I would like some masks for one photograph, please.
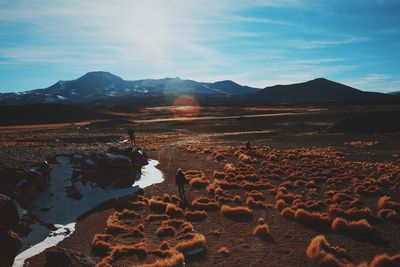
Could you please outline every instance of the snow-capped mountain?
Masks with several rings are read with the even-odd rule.
[[[95,72],[90,72],[77,79],[68,81],[59,81],[47,88],[27,91],[25,92],[0,94],[0,102],[5,103],[53,103],[64,102],[73,103],[92,102],[101,99],[129,96],[148,96],[164,94],[165,95],[216,95],[223,96],[238,95],[246,93],[256,93],[258,89],[240,85],[230,81],[225,81],[213,83],[204,83],[191,80],[183,80],[179,78],[149,79],[130,81],[125,80],[109,72],[97,71]]]

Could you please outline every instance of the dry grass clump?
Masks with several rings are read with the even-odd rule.
[[[400,212],[400,203],[396,201],[391,200],[391,197],[387,196],[380,197],[377,203],[379,208],[382,209],[391,209],[397,211],[395,212]]]
[[[210,180],[208,178],[204,177],[199,177],[197,178],[193,178],[189,180],[189,184],[194,188],[201,189],[201,188],[205,188],[210,184]]]
[[[214,171],[213,176],[215,179],[223,179],[225,178],[225,174],[224,172]]]
[[[225,158],[225,156],[220,153],[218,153],[213,157],[217,160],[224,160]]]
[[[337,258],[342,258],[346,257],[345,254],[345,250],[339,247],[333,246],[327,242],[326,238],[322,235],[318,235],[312,239],[310,243],[307,248],[306,253],[307,257],[312,261],[318,266],[323,267],[344,267],[346,264]]]
[[[182,208],[179,207],[174,204],[169,203],[167,206],[166,210],[166,214],[171,217],[175,218],[177,217],[181,217],[183,216],[183,212]]]
[[[280,214],[283,217],[289,220],[294,220],[295,210],[291,208],[287,207],[285,208],[283,208]]]
[[[162,238],[162,237],[175,236],[176,233],[174,228],[170,226],[165,226],[161,225],[156,231],[157,237]]]
[[[158,221],[165,220],[169,219],[169,216],[165,214],[149,214],[146,218],[146,220],[150,222],[154,221]]]
[[[226,173],[235,172],[235,168],[236,169],[234,165],[231,163],[227,163],[226,165],[225,163],[224,170]]]
[[[92,249],[95,254],[102,255],[104,255],[108,253],[112,250],[112,246],[113,247],[111,243],[113,240],[113,236],[109,234],[96,234],[93,239],[92,244]]]
[[[279,191],[275,197],[277,200],[282,199],[287,203],[292,203],[292,202],[295,198],[295,196],[291,193],[290,192],[285,194],[286,193],[280,192]]]
[[[149,206],[150,210],[154,211],[155,212],[161,213],[165,212],[165,211],[167,207],[168,203],[161,200],[158,200],[154,197],[149,200]]]
[[[228,256],[230,254],[230,250],[226,247],[221,247],[218,249],[218,253],[223,254],[221,255]]]
[[[252,164],[252,163],[256,162],[256,159],[251,157],[250,156],[243,153],[239,153],[238,157],[238,161],[241,162],[248,164]]]
[[[168,242],[164,240],[160,245],[160,250],[166,250],[170,248],[170,247]]]
[[[400,254],[395,254],[397,255],[390,256],[386,254],[382,254],[374,257],[369,266],[372,267],[391,267],[400,266]]]
[[[240,184],[243,189],[248,190],[254,190],[259,189],[257,190],[264,189],[269,189],[273,188],[273,185],[269,182],[264,181],[260,181],[254,182],[255,183],[246,180],[242,180]]]
[[[184,255],[175,249],[168,249],[166,250],[162,250],[162,253],[156,253],[161,255],[158,255],[163,257],[160,259],[158,259],[154,262],[149,264],[138,265],[138,267],[179,267],[184,265]],[[149,252],[153,254],[155,253],[153,252]]]
[[[397,223],[400,223],[400,217],[395,210],[391,209],[382,209],[378,211],[378,217],[384,219]]]
[[[116,216],[119,220],[130,219],[140,218],[142,217],[141,214],[137,213],[137,212],[126,209],[122,210],[124,211],[118,212],[117,211]]]
[[[258,237],[263,240],[267,240],[271,238],[270,231],[270,229],[268,225],[263,222],[257,225],[253,231],[253,235],[257,236]]]
[[[203,188],[208,187],[206,186],[210,184],[210,180],[209,179],[205,177],[204,173],[201,171],[193,170],[189,170],[185,172],[186,178],[187,178],[190,185],[195,188]]]
[[[226,206],[228,205],[223,205],[220,210],[220,212],[221,214],[229,219],[240,222],[248,221],[251,220],[252,216],[252,212],[251,209],[248,208],[243,206],[234,207]]]
[[[186,220],[191,221],[201,221],[207,218],[207,212],[205,211],[187,211],[186,213],[185,211],[185,216]]]
[[[143,224],[139,224],[139,225],[131,229],[130,230],[129,234],[133,237],[138,238],[144,238],[145,236],[143,232],[144,228],[144,225]]]
[[[349,201],[353,200],[353,197],[347,194],[343,193],[336,193],[336,194],[332,196],[332,201],[336,203],[339,203],[345,201]]]
[[[374,236],[375,235],[373,227],[370,225],[366,219],[363,219],[355,221],[348,221],[345,219],[338,217],[332,223],[332,229],[335,231],[351,236],[358,238],[363,238],[363,239]]]
[[[141,242],[135,245],[118,245],[114,247],[110,254],[97,264],[97,266],[102,267],[111,267],[113,263],[114,262],[123,257],[127,256],[136,255],[139,260],[141,260],[148,256],[148,252],[146,243]]]
[[[242,204],[242,200],[239,195],[236,195],[232,196],[225,196],[227,197],[220,196],[216,196],[215,199],[219,202],[223,204],[230,203]]]
[[[127,205],[130,209],[139,210],[141,210],[145,208],[146,206],[146,202],[144,201],[130,201]]]
[[[220,188],[228,190],[233,189],[241,189],[242,187],[242,185],[236,182],[231,182],[224,180],[219,180],[217,183],[217,184]]]
[[[185,252],[198,248],[204,247],[206,243],[206,239],[205,239],[204,235],[200,234],[194,234],[192,238],[189,240],[183,240],[178,243],[175,247],[175,249],[181,252]]]
[[[287,203],[282,199],[278,199],[275,203],[275,208],[281,211],[283,209],[286,207],[287,207]]]
[[[353,220],[365,219],[369,219],[372,217],[372,213],[370,209],[368,207],[360,209],[358,208],[351,208],[347,210],[340,208],[335,205],[331,205],[329,208],[329,213],[332,214],[348,219]]]
[[[192,201],[192,206],[193,208],[198,210],[213,211],[217,211],[219,208],[219,206],[217,202],[213,200],[206,197],[200,197]]]
[[[265,202],[260,200],[255,200],[253,196],[248,196],[245,201],[246,205],[250,207],[257,208],[265,208],[266,206]]]
[[[250,196],[253,197],[254,200],[258,200],[262,201],[265,200],[264,194],[259,191],[254,190],[250,192],[246,192],[245,195],[246,198]]]
[[[328,214],[326,213],[314,212],[310,212],[303,209],[297,209],[294,215],[294,220],[295,220],[306,226],[310,227],[319,231],[329,231],[331,227],[331,220]]]
[[[109,233],[119,233],[127,231],[127,228],[122,224],[118,218],[118,217],[120,213],[118,212],[114,212],[114,214],[110,215],[107,220],[106,223],[106,231]]]

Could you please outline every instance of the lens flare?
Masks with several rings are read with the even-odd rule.
[[[195,97],[187,95],[183,95],[176,98],[172,106],[172,110],[174,117],[180,118],[184,118],[188,119],[197,117],[200,111],[200,107]]]

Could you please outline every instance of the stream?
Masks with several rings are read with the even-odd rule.
[[[137,192],[140,188],[144,188],[154,184],[163,182],[164,176],[162,172],[156,168],[159,162],[155,160],[149,160],[148,165],[142,167],[140,179],[134,182],[133,186],[126,188],[108,188],[104,189],[97,185],[89,182],[75,181],[71,179],[74,169],[69,157],[65,156],[58,156],[56,164],[51,164],[51,171],[50,178],[47,190],[43,191],[33,200],[32,207],[32,214],[41,221],[54,224],[56,229],[52,230],[42,224],[36,223],[30,225],[32,231],[25,237],[21,238],[22,246],[20,252],[16,257],[14,261],[13,267],[22,267],[27,259],[42,252],[46,249],[54,246],[72,234],[75,229],[76,220],[83,214],[91,210],[105,201]],[[66,188],[73,186],[82,194],[82,198],[78,199],[74,199],[67,196]],[[27,216],[28,211],[19,207],[20,216]]]

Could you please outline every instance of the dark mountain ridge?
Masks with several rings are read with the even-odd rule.
[[[0,94],[0,104],[58,103],[79,104],[93,104],[100,103],[106,105],[132,104],[138,106],[171,104],[177,95],[192,95],[203,105],[240,105],[286,103],[307,103],[330,102],[357,101],[384,99],[395,97],[386,94],[366,92],[335,82],[322,78],[296,84],[271,86],[262,89],[241,85],[232,81],[228,80],[211,83],[199,82],[192,80],[186,80],[178,78],[148,79],[128,81],[111,73],[102,71],[96,71],[88,73],[77,79],[68,81],[60,81],[47,88],[15,93]]]

